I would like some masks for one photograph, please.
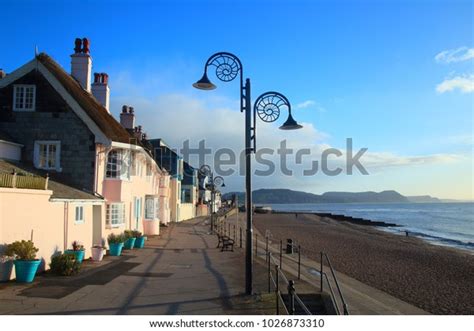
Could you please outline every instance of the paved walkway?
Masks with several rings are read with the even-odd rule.
[[[274,304],[260,296],[248,297],[242,294],[244,288],[243,269],[243,250],[237,248],[235,252],[222,252],[215,248],[217,242],[216,235],[208,235],[209,227],[202,217],[174,225],[163,230],[162,235],[148,240],[144,249],[128,251],[121,257],[107,257],[98,267],[89,261],[85,263],[83,272],[79,275],[71,277],[60,277],[47,274],[36,278],[34,284],[24,285],[12,283],[0,285],[0,314],[251,314],[274,313]],[[265,288],[263,283],[255,287]]]
[[[423,315],[429,313],[413,305],[403,301],[393,296],[359,281],[342,273],[336,271],[337,278],[349,309],[350,314],[359,315]],[[320,263],[302,256],[301,259],[301,279],[306,282],[313,285],[315,292],[319,290],[320,279],[319,275]],[[288,276],[288,278],[296,281],[296,287],[298,290],[297,271],[297,253],[290,256],[284,254],[283,265],[283,269]],[[240,227],[245,228],[245,213],[240,213],[239,218],[239,224],[237,224],[237,215],[233,215],[226,218],[226,222],[231,225],[230,230],[232,236],[234,229],[232,225],[236,226],[236,232],[238,237]],[[265,257],[265,233],[260,233],[254,229],[254,233],[257,233],[259,258],[263,260]],[[279,245],[273,244],[270,248],[276,258],[279,259]],[[335,291],[336,287],[330,276],[328,275]],[[329,268],[325,265],[325,273],[330,273]],[[339,306],[342,311],[342,304],[338,300]],[[230,229],[226,227],[228,233]],[[327,292],[327,286],[325,282],[326,290]]]

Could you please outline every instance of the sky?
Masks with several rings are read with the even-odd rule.
[[[226,51],[237,55],[242,62],[244,78],[251,78],[253,99],[267,91],[280,91],[290,100],[294,117],[305,128],[295,131],[282,131],[277,128],[286,120],[287,110],[282,108],[281,117],[274,123],[257,122],[257,148],[278,148],[282,139],[294,150],[306,148],[312,152],[301,165],[295,164],[294,157],[287,163],[294,171],[292,177],[277,171],[269,176],[254,176],[254,188],[286,188],[316,193],[331,191],[371,191],[396,190],[405,195],[430,195],[442,198],[474,199],[473,150],[474,43],[473,32],[473,1],[438,1],[132,1],[44,1],[2,0],[2,24],[9,29],[3,31],[0,66],[9,73],[34,57],[35,47],[51,56],[69,72],[75,37],[90,38],[93,72],[108,72],[111,92],[111,113],[118,117],[122,104],[134,106],[138,123],[143,126],[149,137],[162,139],[179,150],[187,139],[194,148],[201,139],[214,152],[221,148],[230,148],[238,155],[244,146],[244,115],[239,112],[239,81],[220,82],[210,68],[209,77],[219,88],[212,91],[195,90],[191,85],[201,77],[206,60],[215,52]],[[320,171],[308,177],[302,172],[328,148],[341,150],[343,157],[329,156],[328,168],[340,167],[344,170],[339,176],[328,176]],[[362,148],[368,148],[360,160],[369,175],[363,175],[356,169],[348,175],[345,161],[347,137],[352,139],[354,154]],[[226,191],[244,190],[244,177],[239,175],[226,176]],[[269,156],[279,170],[279,156]],[[263,165],[253,164],[256,169],[265,169]],[[191,159],[193,165],[198,167],[197,160]],[[210,156],[205,162],[214,164]]]

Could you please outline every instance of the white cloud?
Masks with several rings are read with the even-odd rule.
[[[463,134],[446,137],[443,141],[444,143],[458,145],[474,145],[474,136],[471,132],[470,134]]]
[[[370,169],[378,170],[391,167],[414,166],[426,165],[435,164],[443,164],[455,162],[461,160],[463,156],[455,154],[437,154],[413,156],[404,156],[398,155],[388,152],[375,152],[371,153],[368,153],[364,159],[364,166]]]
[[[303,102],[297,104],[296,107],[298,109],[304,109],[312,106],[316,104],[317,103],[313,100],[307,100]]]
[[[451,78],[447,78],[442,82],[436,86],[436,91],[439,93],[443,93],[453,91],[457,89],[464,93],[470,93],[474,92],[474,74],[468,75],[458,76]]]
[[[474,58],[474,48],[469,48],[464,46],[456,49],[446,50],[441,52],[435,56],[435,60],[439,63],[452,63],[466,61]]]
[[[307,100],[300,103],[296,104],[295,109],[304,109],[311,108],[315,109],[320,112],[324,112],[327,110],[323,107],[322,107],[320,103],[314,100]]]
[[[141,124],[150,138],[161,138],[174,148],[181,149],[185,140],[189,140],[191,148],[197,148],[199,141],[205,140],[206,147],[211,149],[211,154],[221,148],[230,148],[238,156],[244,146],[244,115],[238,111],[239,103],[237,99],[230,99],[217,94],[191,90],[180,93],[156,93],[152,95],[145,94],[129,76],[123,75],[120,81],[120,91],[111,100],[111,109],[117,119],[122,104],[128,104],[134,107],[137,118],[137,125]],[[319,130],[311,123],[302,123],[304,129],[293,131],[278,130],[278,126],[286,119],[284,112],[275,123],[268,124],[258,120],[257,127],[257,149],[269,148],[275,151],[273,155],[264,157],[275,163],[276,169],[280,169],[280,157],[276,152],[282,140],[287,140],[287,148],[294,149],[293,155],[288,158],[288,169],[294,170],[294,176],[285,176],[279,170],[270,176],[254,178],[254,187],[284,187],[305,190],[310,190],[333,181],[335,177],[327,177],[321,173],[321,154],[324,149],[335,147],[326,143],[327,135]],[[354,141],[354,154],[362,147],[368,147],[369,151],[364,154],[361,161],[370,173],[382,173],[395,167],[427,166],[455,161],[459,158],[455,155],[436,154],[432,155],[407,156],[381,152],[372,152],[369,146],[356,146],[358,141]],[[226,177],[226,190],[243,190],[243,177],[236,175]],[[303,148],[311,149],[311,155],[303,157],[303,164],[296,164],[294,156],[297,150]],[[303,170],[310,169],[314,160],[319,161],[319,171],[317,176],[307,177],[303,175]],[[333,169],[337,167],[345,168],[345,157],[333,157],[329,160],[329,168]],[[377,184],[370,176],[365,176],[368,186]],[[204,162],[213,166],[213,158],[209,155]],[[200,166],[197,159],[191,159],[191,165]],[[254,169],[266,170],[264,166],[255,164]],[[345,155],[345,146],[340,146],[341,152]],[[238,166],[231,166],[233,170],[238,170]],[[338,180],[350,184],[344,178]],[[358,170],[354,169],[354,174],[358,175]],[[343,136],[340,141],[344,144]]]

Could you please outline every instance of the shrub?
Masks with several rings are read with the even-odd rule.
[[[39,249],[35,247],[33,242],[30,240],[27,241],[23,240],[21,241],[16,241],[8,245],[7,246],[5,253],[6,256],[10,256],[16,259],[21,260],[36,260],[36,254]]]
[[[124,234],[120,234],[118,235],[111,233],[108,237],[108,241],[109,245],[112,244],[117,244],[122,243],[126,241]]]
[[[79,242],[77,241],[73,241],[72,245],[73,251],[77,251],[84,250],[84,246]]]
[[[125,230],[123,236],[124,234],[125,240],[128,240],[129,238],[133,238],[133,231],[129,230]]]
[[[140,231],[134,230],[132,232],[132,237],[138,238],[142,237],[142,233]]]
[[[53,257],[51,263],[50,262],[51,271],[57,275],[68,276],[74,275],[78,273],[80,269],[81,264],[77,261],[75,256],[75,254],[61,254]]]

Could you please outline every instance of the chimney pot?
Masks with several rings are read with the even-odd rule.
[[[129,107],[129,110],[130,114],[134,114],[134,107]]]
[[[88,38],[83,38],[82,42],[83,44],[82,52],[85,54],[89,54],[90,52],[90,42]]]
[[[123,105],[122,108],[122,113],[124,114],[128,113],[128,106],[127,105]]]
[[[0,79],[4,78],[5,76],[6,78],[6,72],[2,69],[0,69]]]
[[[80,38],[76,38],[75,41],[75,46],[74,50],[76,54],[81,53],[82,47],[82,40]]]
[[[94,73],[94,83],[99,83],[100,81],[100,74],[98,73]]]

